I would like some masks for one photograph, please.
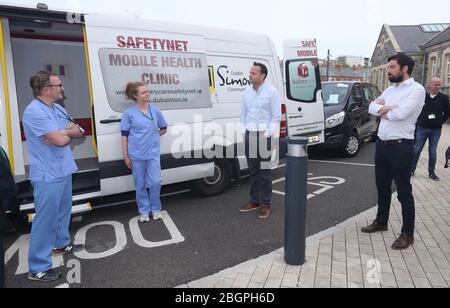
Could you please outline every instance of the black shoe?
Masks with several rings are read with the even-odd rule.
[[[430,174],[429,177],[431,179],[438,182],[440,181],[440,178],[435,174]]]
[[[362,233],[373,234],[371,233],[383,232],[388,231],[388,225],[379,224],[377,221],[374,221],[371,225],[364,227],[361,230]]]
[[[396,250],[405,250],[409,248],[410,246],[414,244],[414,236],[409,236],[406,234],[401,234],[399,238],[396,240],[392,246],[393,249]]]
[[[57,280],[61,278],[62,276],[62,274],[58,272],[52,271],[54,270],[50,270],[46,272],[35,273],[37,274],[29,273],[28,274],[28,280],[42,282],[52,282]]]
[[[53,249],[52,254],[54,256],[59,256],[75,252],[77,252],[83,249],[84,247],[84,245],[80,245],[70,244],[62,248],[57,249]]]

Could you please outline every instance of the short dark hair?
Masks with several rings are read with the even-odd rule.
[[[415,62],[411,57],[404,53],[401,53],[401,52],[391,56],[388,60],[389,63],[392,60],[396,60],[402,69],[404,68],[402,67],[408,66],[408,74],[411,75],[412,75],[415,66]]]
[[[266,76],[265,77],[264,79],[266,79],[268,75],[268,71],[267,67],[263,64],[262,63],[254,62],[254,64],[252,65],[260,67],[262,74]]]
[[[30,88],[31,86],[33,92],[33,96],[36,98],[42,94],[42,90],[50,84],[50,77],[55,76],[53,77],[58,77],[58,75],[51,73],[47,71],[40,71],[35,74],[35,75],[31,77],[30,82]]]

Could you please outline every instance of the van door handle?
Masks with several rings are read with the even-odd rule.
[[[103,124],[119,123],[121,122],[121,119],[114,118],[116,119],[111,119],[101,120],[100,123]]]

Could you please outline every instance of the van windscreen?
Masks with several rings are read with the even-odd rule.
[[[349,88],[350,90],[350,85],[342,83],[324,83],[322,84],[324,104],[326,106],[332,106],[341,104],[345,103],[346,98],[348,94]]]

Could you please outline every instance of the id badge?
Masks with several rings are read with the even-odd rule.
[[[433,120],[436,119],[436,115],[434,114],[430,114],[428,117],[429,120]]]

